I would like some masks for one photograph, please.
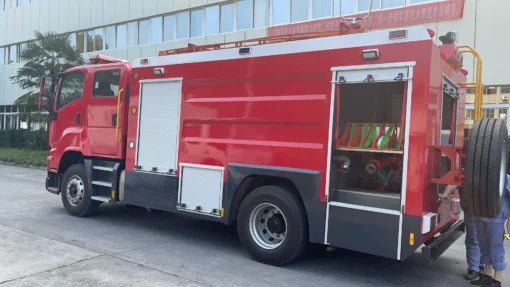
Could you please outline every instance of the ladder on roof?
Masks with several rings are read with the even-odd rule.
[[[333,31],[309,33],[305,33],[290,35],[276,36],[245,40],[225,43],[205,45],[200,45],[188,44],[188,47],[183,48],[159,51],[158,56],[164,56],[190,53],[207,51],[225,49],[268,44],[285,42],[302,40],[319,38],[343,35],[362,33],[366,31],[360,23],[350,23],[340,22],[340,30]]]

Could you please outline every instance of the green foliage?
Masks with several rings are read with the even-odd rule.
[[[20,149],[12,148],[4,148],[0,147],[0,161],[5,162],[13,163],[21,165],[27,165],[38,166],[42,167],[47,165],[47,151],[35,150]]]
[[[44,130],[42,130],[31,132],[27,130],[0,130],[0,148],[22,148],[27,149],[47,151],[49,149],[48,144],[48,133]]]
[[[20,57],[25,64],[22,68],[18,69],[17,74],[10,78],[13,84],[17,84],[25,93],[14,102],[17,105],[25,106],[24,113],[30,117],[29,122],[34,120],[31,113],[38,110],[38,97],[40,81],[40,77],[44,75],[51,75],[59,73],[64,67],[81,65],[85,63],[80,53],[72,46],[68,35],[58,35],[53,32],[42,33],[35,30],[35,41],[31,42],[24,51],[21,52]]]

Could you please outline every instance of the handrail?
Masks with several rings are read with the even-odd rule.
[[[120,142],[119,137],[119,133],[120,115],[120,109],[121,99],[121,95],[124,90],[122,89],[120,89],[118,93],[117,113],[116,128],[116,141],[119,142]]]
[[[467,45],[461,45],[457,47],[461,53],[470,53],[475,57],[477,61],[476,66],[477,66],[476,77],[475,83],[463,83],[463,85],[475,88],[475,92],[474,115],[474,120],[476,121],[483,118],[483,100],[484,86],[482,80],[483,62],[478,52],[471,47]]]

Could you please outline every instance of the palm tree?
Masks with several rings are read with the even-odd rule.
[[[10,78],[13,84],[17,84],[25,93],[13,103],[24,107],[22,117],[27,117],[28,126],[30,129],[30,123],[34,120],[42,120],[41,115],[32,113],[38,110],[38,97],[40,81],[40,77],[49,74],[56,74],[60,72],[63,67],[81,65],[85,63],[81,55],[71,43],[68,35],[58,35],[53,32],[42,33],[35,30],[35,40],[27,45],[26,49],[20,52],[20,59],[25,63],[23,67],[18,70],[16,75]]]

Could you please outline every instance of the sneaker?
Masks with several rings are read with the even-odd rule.
[[[490,284],[492,283],[493,279],[492,277],[482,273],[479,274],[479,279],[474,281],[469,282],[473,285],[482,286],[491,286]]]
[[[503,286],[500,284],[502,283],[496,280],[492,279],[490,283],[488,284],[482,285],[482,287],[499,287]]]
[[[467,280],[472,281],[479,279],[479,272],[473,270],[469,270],[467,274],[466,274],[464,278]]]

